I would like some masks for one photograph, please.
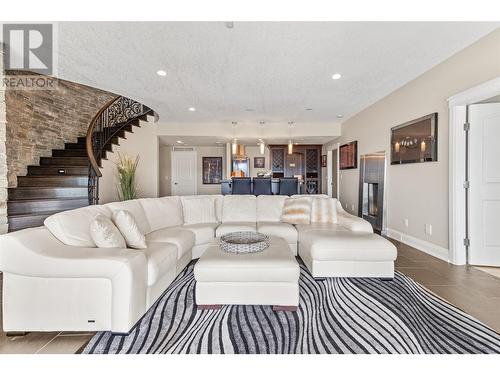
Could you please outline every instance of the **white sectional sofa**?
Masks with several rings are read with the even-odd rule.
[[[286,198],[282,196],[231,196],[211,195],[205,196],[149,198],[87,207],[55,214],[47,219],[44,227],[28,229],[0,236],[0,269],[3,273],[3,331],[96,331],[107,330],[119,333],[127,333],[171,283],[179,272],[193,259],[200,257],[216,236],[235,231],[252,230],[283,238],[294,255],[298,253],[314,276],[392,277],[396,250],[391,243],[374,234],[369,223],[357,217],[347,214],[337,202],[337,224],[312,223],[308,225],[294,225],[281,222],[281,211]],[[90,223],[98,212],[110,218],[115,210],[125,210],[131,213],[146,238],[147,248],[138,250],[125,248],[96,248],[90,233]]]

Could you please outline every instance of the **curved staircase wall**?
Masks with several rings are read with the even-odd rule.
[[[119,145],[112,145],[112,152],[107,152],[107,159],[102,161],[102,166],[100,169],[102,175],[99,180],[99,204],[102,204],[119,200],[117,187],[118,181],[116,170],[119,154],[124,155],[126,154],[133,158],[139,155],[139,161],[136,173],[136,180],[139,192],[139,198],[159,197],[159,148],[157,130],[159,125],[150,121],[140,121],[140,126],[133,126],[133,132],[126,132],[126,139],[119,139]]]
[[[7,123],[6,130],[6,148],[8,171],[8,187],[17,187],[17,177],[26,175],[28,165],[38,165],[41,157],[51,157],[53,149],[64,149],[66,143],[77,142],[77,138],[85,135],[90,122],[97,111],[116,95],[99,89],[59,79],[57,87],[53,90],[7,90],[5,94]],[[8,75],[21,75],[26,73],[18,71],[6,71]]]

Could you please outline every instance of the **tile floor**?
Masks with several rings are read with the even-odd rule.
[[[442,298],[475,317],[500,333],[500,279],[475,267],[457,266],[452,265],[433,257],[392,239],[398,249],[398,257],[396,261],[396,269],[412,278]],[[92,332],[78,333],[59,332],[43,333],[29,333],[24,336],[9,337],[2,331],[0,326],[0,353],[50,353],[54,354],[75,353],[85,345],[92,336]],[[0,323],[1,321],[1,308],[0,310]]]

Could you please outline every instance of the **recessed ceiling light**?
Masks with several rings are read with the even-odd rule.
[[[180,140],[177,140],[176,143],[181,144],[185,143],[184,142]]]
[[[163,77],[167,75],[166,71],[162,70],[158,70],[156,73],[158,74],[156,75]]]
[[[341,78],[343,76],[339,73],[335,73],[332,75],[332,79],[335,80],[337,80]]]
[[[189,107],[188,110],[192,112],[196,111],[196,108],[194,107]]]
[[[214,142],[217,144],[224,144],[224,142],[218,141]]]
[[[335,117],[340,118],[338,119],[345,117],[341,114],[339,114]]]

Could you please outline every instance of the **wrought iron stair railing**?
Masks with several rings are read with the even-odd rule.
[[[122,96],[118,96],[109,101],[93,118],[88,128],[86,138],[86,150],[89,161],[88,186],[88,191],[89,205],[98,204],[99,200],[99,179],[102,175],[100,168],[101,161],[105,156],[106,151],[110,150],[113,139],[120,136],[130,125],[139,125],[139,120],[143,120],[147,119],[147,115],[154,115],[154,111],[141,103]]]

